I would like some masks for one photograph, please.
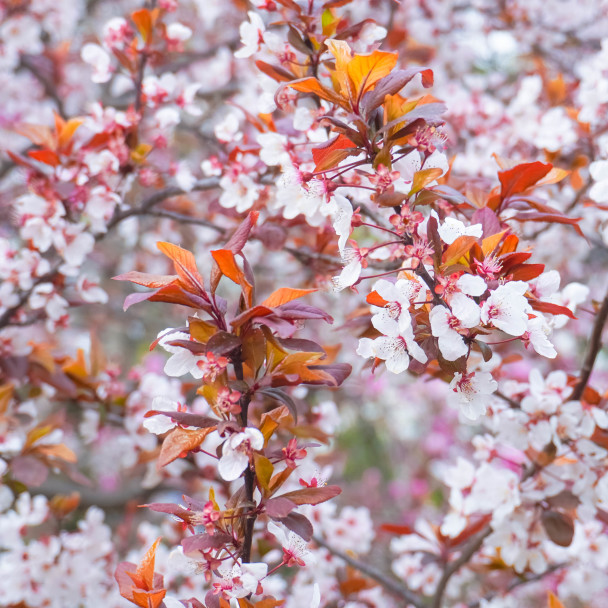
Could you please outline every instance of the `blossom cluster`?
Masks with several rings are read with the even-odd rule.
[[[608,519],[608,418],[601,343],[608,305],[602,290],[608,235],[608,93],[606,9],[594,0],[571,2],[512,1],[375,3],[368,0],[256,0],[248,4],[201,0],[94,3],[33,0],[0,6],[2,129],[8,151],[0,169],[0,477],[0,594],[10,605],[184,607],[440,606],[498,608],[543,604],[600,608],[608,601],[605,536]],[[110,277],[138,286],[130,295]]]

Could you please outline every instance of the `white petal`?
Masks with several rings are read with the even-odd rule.
[[[165,374],[174,377],[179,377],[189,372],[192,366],[192,354],[185,349],[181,349],[181,351],[174,354],[169,358],[165,364],[164,369]]]
[[[448,323],[448,319],[450,314],[447,308],[443,306],[434,306],[429,315],[429,319],[431,324],[432,336],[438,337],[443,335],[450,330]]]
[[[356,353],[365,358],[375,357],[374,340],[367,338],[360,338],[359,343]]]
[[[421,363],[426,363],[428,359],[426,354],[422,348],[414,341],[408,341],[408,350],[412,357]]]
[[[373,316],[371,320],[372,324],[378,331],[387,336],[396,337],[399,333],[399,324],[397,320],[393,318],[387,310],[383,309],[381,312]]]
[[[150,432],[159,435],[163,434],[167,432],[176,426],[176,423],[172,421],[169,417],[162,415],[157,415],[144,419],[143,426]]]
[[[380,279],[374,284],[373,289],[385,300],[389,302],[398,301],[399,299],[399,292],[397,289],[395,284],[385,279]]]
[[[351,286],[358,280],[361,273],[362,268],[360,260],[354,260],[344,267],[344,268],[339,276],[338,281],[340,288],[343,288]]]
[[[239,478],[241,474],[246,468],[248,465],[249,460],[247,455],[242,452],[234,451],[230,451],[223,455],[218,464],[218,470],[222,478],[227,481],[233,481]]]
[[[451,331],[450,334],[439,337],[438,344],[439,348],[444,358],[448,361],[454,361],[467,354],[468,350],[462,337],[456,331]]]
[[[313,592],[310,605],[309,608],[319,608],[321,599],[320,593],[320,589],[318,583],[314,584]]]
[[[458,288],[464,293],[471,296],[481,296],[487,289],[486,283],[482,277],[475,275],[467,274],[463,274],[456,283]]]
[[[474,301],[463,294],[457,293],[452,298],[450,304],[451,305],[453,314],[458,318],[462,326],[468,328],[472,328],[479,324],[480,320],[480,308]]]
[[[167,411],[177,411],[178,407],[178,402],[168,397],[164,396],[155,396],[152,401],[152,409],[156,410]]]
[[[255,450],[259,450],[263,448],[265,441],[264,436],[260,430],[256,428],[251,427],[247,427],[244,431],[250,443],[251,448]]]

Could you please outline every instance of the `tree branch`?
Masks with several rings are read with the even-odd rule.
[[[251,561],[251,554],[255,521],[257,516],[255,510],[252,506],[247,506],[243,515],[245,519],[245,527],[243,545],[241,555],[242,563],[248,563]],[[245,499],[249,505],[254,504],[254,493],[256,484],[255,473],[249,464],[244,471]],[[241,396],[240,400],[241,412],[240,416],[242,426],[247,428],[248,422],[248,412],[251,396],[248,391]],[[232,358],[232,362],[237,380],[243,381],[244,377],[242,356],[240,347]]]
[[[579,383],[576,386],[570,398],[575,401],[581,399],[589,381],[596,359],[602,345],[602,332],[608,318],[608,291],[597,314],[590,339],[587,353],[581,370]]]
[[[140,206],[128,208],[122,211],[118,211],[110,221],[107,226],[108,231],[125,219],[132,216],[149,214],[148,211],[158,204],[171,197],[187,194],[187,192],[178,186],[170,186],[162,190],[157,191],[144,200]],[[209,190],[219,187],[219,177],[202,178],[196,182],[191,191],[202,191]]]
[[[542,580],[546,576],[565,567],[565,563],[560,563],[549,567],[544,571],[538,574],[520,577],[507,586],[505,593],[508,593],[517,588],[524,585]],[[481,602],[481,598],[468,604],[468,608],[479,608]],[[489,601],[498,596],[498,593],[492,593],[485,596],[482,599]]]
[[[479,549],[482,545],[484,540],[491,534],[492,528],[488,525],[475,536],[461,553],[459,557],[445,566],[443,574],[438,584],[431,606],[434,608],[440,608],[445,590],[450,579],[462,566],[469,562],[472,557]]]
[[[35,279],[32,284],[31,288],[25,291],[21,292],[17,303],[13,306],[5,310],[0,317],[0,329],[8,326],[13,315],[17,313],[21,307],[25,305],[31,295],[36,287],[41,284],[48,281],[52,281],[57,273],[61,263],[57,263],[49,272]]]
[[[317,536],[313,536],[314,542],[328,550],[333,555],[341,559],[349,565],[377,582],[394,596],[406,601],[417,608],[423,608],[424,605],[420,597],[396,579],[389,576],[372,566],[354,558],[333,547]]]

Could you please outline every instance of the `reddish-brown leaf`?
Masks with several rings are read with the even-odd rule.
[[[392,534],[403,535],[408,535],[414,533],[414,531],[411,526],[395,524],[386,523],[380,525],[379,530]]]
[[[168,242],[157,242],[157,248],[173,261],[177,273],[186,290],[199,295],[205,293],[203,279],[198,270],[193,254],[189,251]]]
[[[548,594],[548,608],[565,608],[564,604],[555,596],[553,592],[549,591]]]
[[[265,62],[260,60],[256,60],[255,64],[258,69],[262,72],[275,80],[279,82],[287,82],[291,81],[295,77],[285,69],[278,66],[274,66]]]
[[[504,200],[512,196],[523,192],[536,184],[551,171],[552,165],[537,161],[530,163],[524,163],[507,170],[498,172],[498,174],[501,185],[501,200]]]
[[[374,306],[383,307],[389,302],[385,300],[375,291],[372,291],[367,295],[366,300],[369,304]]]
[[[563,547],[567,547],[571,544],[574,534],[574,522],[570,516],[558,511],[547,510],[542,512],[541,521],[546,532],[550,539],[556,544]]]
[[[472,236],[466,236],[464,235],[457,238],[447,249],[443,254],[442,259],[442,264],[444,267],[448,267],[456,263],[462,256],[466,255],[474,244],[477,243],[477,238]]]
[[[313,487],[292,491],[282,495],[280,498],[287,498],[297,505],[302,505],[307,504],[314,505],[322,503],[335,497],[341,493],[341,489],[339,486],[331,485],[332,486]]]
[[[314,171],[319,171],[332,167],[330,166],[325,166],[325,162],[335,151],[342,151],[347,149],[351,149],[353,154],[358,152],[354,143],[344,134],[339,134],[339,135],[331,139],[324,143],[317,146],[312,149],[312,155],[316,166]]]
[[[154,572],[155,556],[157,548],[161,539],[159,536],[147,552],[137,569],[136,574],[143,582],[146,590],[152,590],[154,587]]]
[[[118,583],[120,594],[128,600],[141,608],[159,608],[167,591],[163,587],[163,576],[154,573],[155,553],[161,538],[158,538],[146,554],[138,566],[129,562],[120,562],[115,572],[115,577]]]
[[[145,286],[151,288],[159,288],[174,282],[178,279],[178,275],[161,275],[138,272],[139,271],[130,271],[113,277],[112,278],[113,280],[124,281],[129,281],[135,284]]]
[[[333,91],[323,86],[316,78],[309,77],[294,81],[293,81],[285,85],[296,90],[297,91],[305,93],[311,93],[322,99],[328,101],[333,104],[348,108],[343,99]],[[276,94],[278,95],[282,89],[280,87]]]
[[[577,318],[570,309],[564,306],[559,305],[551,303],[534,300],[530,300],[529,302],[533,309],[542,312],[554,315],[565,315],[574,320]]]
[[[164,440],[162,446],[157,465],[159,469],[174,461],[182,455],[200,446],[208,434],[210,434],[216,427],[211,427],[200,429],[186,429],[178,427],[170,432]]]
[[[289,515],[297,505],[293,501],[288,498],[282,496],[280,497],[270,499],[266,502],[265,509],[268,516],[274,518],[283,518]]]
[[[234,254],[230,249],[222,249],[220,250],[211,251],[211,254],[223,275],[227,277],[235,283],[240,285],[245,279],[243,272],[237,265]]]
[[[148,9],[145,8],[132,12],[131,18],[145,43],[148,41],[154,24],[153,12]]]
[[[56,153],[50,150],[32,150],[27,153],[31,158],[35,160],[54,167],[60,164],[60,160]]]
[[[510,274],[513,280],[529,281],[539,276],[544,272],[545,266],[544,264],[522,264],[516,266],[512,268]]]
[[[287,288],[283,287],[276,290],[259,305],[261,306],[271,308],[277,307],[296,299],[317,291],[317,289],[301,289]]]
[[[571,225],[580,236],[585,237],[578,223],[583,217],[571,218],[564,215],[555,213],[533,212],[525,212],[523,213],[519,213],[511,218],[512,219],[522,222],[529,221],[538,222],[555,223]]]
[[[423,86],[429,88],[433,83],[433,72],[428,68],[415,67],[405,69],[396,70],[379,80],[373,90],[366,93],[363,98],[362,107],[367,116],[382,104],[387,95],[393,95],[397,93],[420,72]]]

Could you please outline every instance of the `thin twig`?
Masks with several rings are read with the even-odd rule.
[[[55,79],[51,76],[45,75],[35,63],[36,59],[41,60],[52,61],[42,55],[35,55],[21,54],[19,66],[29,71],[41,84],[46,94],[56,105],[57,112],[62,118],[66,117],[63,101],[57,91]]]
[[[245,519],[244,528],[244,536],[241,554],[241,559],[243,563],[247,563],[251,562],[251,556],[254,528],[257,515],[254,507],[250,506],[245,508],[243,515]],[[245,500],[250,505],[254,504],[254,494],[256,486],[256,476],[255,472],[249,464],[244,471]],[[240,399],[240,404],[241,410],[240,417],[242,426],[246,428],[248,425],[248,411],[251,398],[251,394],[248,392],[243,393]],[[242,355],[241,349],[239,349],[232,357],[232,362],[237,380],[243,381],[244,375]]]
[[[50,271],[39,277],[34,280],[31,287],[21,293],[17,302],[15,305],[5,310],[1,316],[0,314],[0,329],[8,326],[13,315],[17,313],[21,307],[25,305],[31,295],[36,287],[41,284],[53,280],[57,273],[61,264],[57,263]]]
[[[168,210],[162,209],[157,209],[155,210],[150,210],[145,212],[144,215],[170,219],[176,222],[207,227],[217,232],[221,235],[225,235],[229,230],[202,218],[191,216]]]
[[[461,553],[459,557],[445,566],[443,574],[438,584],[431,604],[432,608],[440,608],[445,590],[450,579],[460,568],[468,562],[479,549],[485,540],[492,532],[492,528],[488,525],[475,536],[473,538],[468,545]]]
[[[503,393],[501,391],[497,390],[494,394],[501,399],[507,403],[508,403],[511,408],[516,409],[520,409],[521,405],[516,401]]]
[[[240,36],[218,43],[204,50],[180,53],[178,58],[162,66],[158,70],[159,73],[171,72],[174,73],[179,70],[187,67],[196,62],[214,57],[220,50],[225,49],[236,50],[240,44]]]
[[[188,192],[177,186],[171,186],[154,193],[144,200],[139,206],[133,207],[117,212],[107,225],[108,231],[120,222],[129,217],[139,215],[144,215],[154,207],[169,198],[185,194]],[[219,177],[211,177],[198,180],[193,187],[191,191],[200,191],[209,190],[219,187]]]
[[[560,569],[564,568],[567,564],[561,563],[549,567],[548,569],[540,573],[532,575],[520,577],[507,586],[505,593],[508,593],[519,587],[533,582],[537,582],[541,580],[545,577]],[[482,600],[478,599],[468,604],[468,608],[479,608]],[[497,593],[491,593],[481,598],[484,600],[489,601],[495,598],[500,594]]]
[[[570,399],[576,401],[581,399],[589,381],[595,362],[602,345],[601,341],[603,329],[608,318],[608,291],[597,314],[589,343],[589,347],[580,374],[580,379],[573,392]]]
[[[407,587],[397,580],[385,574],[376,568],[353,557],[333,547],[317,536],[313,536],[313,541],[326,549],[333,555],[339,558],[352,567],[379,583],[388,592],[397,597],[406,601],[417,608],[423,608],[424,604],[421,598]]]

